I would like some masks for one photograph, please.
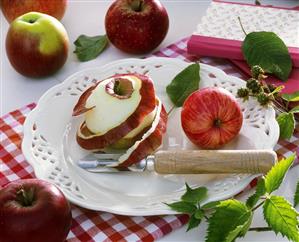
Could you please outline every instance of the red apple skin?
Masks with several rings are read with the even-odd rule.
[[[127,160],[126,160],[120,164],[119,164],[118,168],[126,168],[136,163],[140,162],[140,161],[156,151],[161,145],[163,136],[166,131],[167,127],[167,124],[168,116],[163,105],[162,106],[159,122],[156,128],[153,133],[144,140],[140,142],[136,149],[131,153]]]
[[[157,47],[163,40],[168,32],[169,20],[167,12],[161,3],[157,0],[116,0],[107,11],[105,19],[105,25],[107,36],[112,44],[119,49],[125,52],[133,54],[143,54],[149,52]],[[135,11],[132,7],[133,2],[137,2],[138,1],[142,2],[142,9],[139,11]]]
[[[92,94],[92,91],[96,88],[99,83],[96,84],[90,87],[86,90],[84,92],[80,97],[78,101],[73,109],[72,117],[73,116],[78,116],[88,111],[89,110],[93,109],[93,107],[89,108],[85,108],[86,102],[91,94]]]
[[[9,61],[16,71],[25,76],[30,77],[36,78],[48,76],[54,73],[60,69],[65,63],[67,59],[68,53],[68,37],[66,31],[61,29],[56,30],[61,37],[58,44],[59,45],[53,53],[47,54],[42,53],[39,49],[39,45],[42,40],[43,36],[41,33],[40,35],[31,33],[29,29],[24,31],[24,29],[20,30],[13,24],[17,21],[23,21],[17,18],[11,25],[8,31],[6,39],[6,50]],[[52,18],[51,21],[59,21],[54,18],[47,15],[48,17]]]
[[[22,242],[26,241],[35,242],[61,242],[65,241],[71,226],[71,208],[69,203],[66,199],[61,191],[55,186],[45,181],[37,179],[27,179],[23,180],[20,180],[10,183],[0,190],[0,242]],[[22,188],[27,192],[30,188],[34,188],[34,203],[30,206],[24,206],[17,200],[17,192]]]
[[[142,80],[142,86],[140,90],[141,100],[137,108],[123,123],[116,127],[110,130],[104,134],[99,136],[89,137],[80,137],[77,133],[77,143],[83,148],[89,150],[97,150],[102,149],[116,142],[122,138],[139,125],[143,121],[144,117],[153,111],[156,105],[155,96],[155,92],[152,80],[147,76],[142,75],[134,73],[135,74],[120,74],[111,77],[124,77],[127,75],[134,75]],[[78,114],[82,113],[82,103],[86,101],[91,92],[94,88],[91,87],[82,94],[74,108],[73,113],[74,117]],[[83,132],[87,134],[90,132],[87,127],[83,123],[80,128],[82,133]]]
[[[36,11],[37,12],[41,12],[52,16],[58,19],[59,20],[61,20],[64,15],[67,5],[67,0],[0,0],[0,4],[3,14],[9,23],[13,21],[16,18],[28,12]]]
[[[184,131],[188,138],[196,145],[201,148],[212,149],[220,147],[226,144],[236,137],[242,127],[243,117],[242,112],[238,103],[234,97],[227,91],[221,88],[208,87],[194,92],[184,102],[181,114],[181,124]]]

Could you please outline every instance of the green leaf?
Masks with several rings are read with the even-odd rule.
[[[248,222],[245,222],[242,226],[242,230],[240,232],[239,237],[244,237],[248,231],[252,223],[253,217],[253,212],[251,212],[251,215],[247,221]]]
[[[265,71],[265,72],[273,74],[285,82],[287,80],[292,68],[292,62],[287,47],[281,39],[273,32],[268,32],[262,31],[260,32],[252,32],[246,35],[244,42],[243,40],[242,51],[245,59],[250,66],[258,65],[262,67]]]
[[[299,203],[299,182],[298,180],[295,193],[294,198],[294,206],[296,207]]]
[[[75,51],[74,52],[77,56],[80,61],[88,61],[96,58],[100,53],[104,51],[104,50],[108,44],[108,39],[106,35],[97,36],[91,37],[84,35],[80,35],[76,41],[74,43],[76,47]]]
[[[292,102],[294,102],[299,101],[299,91],[296,91],[296,92],[289,94],[282,94],[282,98],[287,101]]]
[[[224,241],[227,242],[231,242],[235,241],[235,240],[239,235],[241,232],[243,228],[243,225],[238,225],[240,226],[237,226],[234,230],[230,231],[228,235],[225,239]]]
[[[248,229],[248,223],[251,223],[252,217],[252,211],[243,203],[239,201],[234,199],[229,200],[221,201],[219,205],[217,206],[215,211],[208,221],[208,231],[206,239],[206,242],[220,242],[227,241],[227,237],[232,238],[235,234],[237,237],[240,233],[245,234]],[[237,229],[237,226],[243,226],[242,229]],[[239,230],[234,232],[234,230]]]
[[[253,208],[257,203],[259,200],[261,196],[265,195],[266,191],[265,184],[265,180],[263,177],[258,181],[255,193],[248,198],[246,202],[246,204],[249,208]]]
[[[195,216],[195,214],[191,215],[191,216],[188,222],[187,232],[192,229],[198,227],[198,226],[201,222],[201,219],[197,219]]]
[[[299,113],[299,106],[297,106],[293,108],[288,112],[293,113]]]
[[[266,192],[271,193],[279,188],[288,170],[291,166],[292,165],[295,158],[295,154],[292,154],[292,155],[285,159],[283,159],[276,163],[267,174],[265,177],[265,184]]]
[[[198,219],[202,219],[204,216],[204,211],[201,209],[197,209],[194,214],[195,218]]]
[[[298,242],[299,240],[298,217],[297,219],[298,214],[296,210],[292,207],[290,203],[282,197],[273,195],[268,198],[263,206],[264,217],[268,224],[274,231],[276,234],[280,233],[285,236],[290,240]]]
[[[192,214],[196,211],[197,207],[194,205],[188,202],[180,201],[178,202],[176,202],[169,204],[166,203],[166,206],[167,205],[173,210],[181,213]]]
[[[194,189],[190,188],[188,184],[186,182],[186,192],[181,198],[183,201],[188,202],[194,204],[196,204],[203,200],[207,195],[207,188],[203,187],[199,187]]]
[[[284,139],[289,139],[291,138],[295,128],[295,123],[294,114],[290,112],[291,113],[283,113],[279,115],[276,119],[279,125],[280,131],[280,137]]]
[[[166,91],[169,97],[175,106],[180,107],[182,106],[186,98],[193,92],[197,90],[198,90],[199,86],[200,78],[199,73],[200,65],[197,63],[195,63],[190,65],[183,70],[178,74],[175,77],[171,82],[166,88]]]
[[[220,204],[220,201],[214,201],[210,202],[200,207],[203,209],[212,209],[216,207],[216,206]]]
[[[234,230],[230,231],[228,235],[225,240],[225,242],[229,242],[236,241],[234,240],[238,237],[244,237],[247,232],[249,229],[252,222],[252,217],[254,216],[252,216],[242,225],[237,226]]]

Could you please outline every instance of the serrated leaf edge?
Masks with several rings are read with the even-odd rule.
[[[290,236],[287,234],[282,233],[281,231],[277,231],[276,228],[274,228],[270,223],[270,219],[269,221],[268,217],[265,212],[266,212],[266,208],[267,201],[272,203],[273,207],[274,207],[279,211],[279,209],[277,207],[270,198],[277,197],[279,197],[280,196],[270,196],[266,201],[263,206],[263,212],[264,218],[269,226],[269,227],[273,228],[272,229],[275,233],[276,234],[280,233],[284,238],[285,236],[290,240],[297,242],[299,242],[299,237],[298,220],[297,223],[297,238],[293,237],[295,238],[288,237]],[[290,210],[293,210],[297,216],[298,218],[298,214],[297,212],[292,206],[284,197],[280,197],[281,198],[290,206]],[[285,220],[284,216],[279,212],[279,214],[289,229],[289,225]]]
[[[271,193],[279,188],[279,187],[283,181],[287,172],[293,163],[293,162],[295,158],[295,154],[294,153],[288,157],[283,159],[276,163],[266,175],[265,178],[265,184],[266,192]],[[270,183],[270,179],[275,182],[277,181],[278,177],[277,171],[281,177],[280,181],[279,179],[279,184],[269,185],[268,184]],[[285,170],[284,169],[281,173],[280,169],[286,164],[283,163],[288,162],[286,165]]]
[[[228,200],[221,201],[224,202],[230,201],[237,202],[239,206],[243,205],[244,207],[242,208],[246,209],[246,212],[242,214],[239,218],[240,221],[244,215],[245,216],[249,214],[249,215],[248,219],[252,217],[253,215],[252,211],[246,206],[247,205],[235,199],[230,199]],[[213,217],[216,213],[217,211],[216,209],[210,218],[208,222],[208,227],[207,234],[205,240],[207,242],[209,238],[210,228],[211,222],[212,224]],[[221,204],[216,207],[218,208],[224,208],[224,209],[229,207],[229,205],[228,205],[221,207]]]
[[[294,207],[296,207],[299,203],[299,179],[296,186],[296,188],[294,196]]]
[[[265,195],[266,193],[265,182],[265,178],[263,177],[258,181],[255,193],[250,196],[246,201],[246,205],[250,208],[253,208],[257,203],[261,196]],[[254,203],[252,204],[250,204],[251,200],[253,200],[254,198]]]

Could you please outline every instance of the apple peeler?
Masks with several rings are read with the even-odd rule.
[[[174,150],[161,150],[152,155],[150,155],[138,163],[131,166],[126,169],[127,171],[142,172],[146,170],[150,171],[154,171],[161,174],[204,174],[245,173],[258,174],[268,172],[277,160],[277,154],[272,150]],[[122,154],[107,154],[90,154],[77,162],[78,166],[90,172],[119,172],[124,170],[112,166],[117,163],[118,159]]]

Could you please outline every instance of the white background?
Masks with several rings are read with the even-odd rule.
[[[71,74],[82,69],[89,67],[100,66],[114,60],[129,57],[137,57],[125,54],[111,46],[102,54],[97,59],[84,63],[77,62],[76,56],[72,53],[74,49],[73,43],[80,34],[93,35],[105,34],[104,23],[105,14],[112,1],[88,0],[69,0],[67,11],[62,21],[69,35],[70,41],[70,48],[68,60],[64,67],[54,75],[50,77],[41,79],[32,79],[24,77],[19,74],[13,69],[8,61],[5,50],[5,40],[7,31],[9,27],[1,12],[1,19],[0,26],[1,34],[0,38],[1,44],[0,54],[1,58],[0,81],[0,117],[8,112],[32,102],[37,102],[39,98],[46,90],[62,81]],[[188,36],[194,31],[197,24],[205,12],[211,1],[203,0],[161,0],[168,12],[170,20],[170,28],[167,36],[159,48],[164,47],[184,37]],[[159,241],[204,241],[205,233],[207,226],[204,222],[200,227],[185,234],[185,227],[169,234]],[[299,166],[290,171],[283,187],[279,190],[278,194],[286,196],[292,202],[295,184],[299,177]],[[240,239],[237,241],[288,241],[276,235],[272,232],[249,232],[244,239]],[[271,0],[261,0],[262,3],[269,4],[278,4],[282,6],[294,6],[299,5],[298,0]],[[253,227],[261,226],[265,226],[261,210],[257,210],[256,214],[254,218]],[[253,1],[243,1],[253,3]]]

